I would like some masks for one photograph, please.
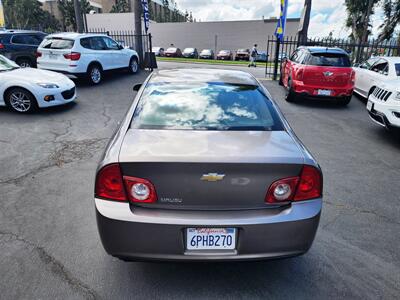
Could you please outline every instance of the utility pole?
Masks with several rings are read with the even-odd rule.
[[[305,2],[300,24],[298,35],[299,35],[299,45],[303,45],[307,42],[308,36],[308,32],[310,20],[312,1],[313,0],[305,0]]]
[[[83,32],[83,22],[82,13],[81,9],[80,0],[74,0],[74,9],[75,15],[76,27],[78,32],[81,33]]]
[[[140,63],[143,67],[143,62],[144,62],[143,57],[143,53],[142,32],[142,17],[141,19],[142,13],[142,7],[141,0],[133,0],[134,2],[133,8],[134,12],[135,24],[135,28],[134,32],[135,36],[135,47],[137,52],[139,56]]]

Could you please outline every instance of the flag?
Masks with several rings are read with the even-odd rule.
[[[282,42],[285,34],[285,31],[287,15],[288,1],[290,0],[280,0],[281,4],[280,5],[281,10],[280,15],[278,22],[277,27],[275,31],[275,36]]]
[[[148,1],[146,0],[141,0],[143,11],[143,16],[145,28],[146,34],[148,30],[149,29],[150,19],[149,9],[148,5]]]
[[[3,8],[2,1],[0,0],[0,28],[4,28],[5,26],[5,21]]]

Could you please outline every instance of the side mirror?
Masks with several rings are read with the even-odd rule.
[[[133,91],[137,91],[135,92],[139,91],[142,86],[142,84],[135,84],[133,87]]]

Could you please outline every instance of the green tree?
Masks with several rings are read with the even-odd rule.
[[[123,13],[128,12],[130,11],[130,7],[128,1],[129,0],[116,0],[116,2],[112,7],[110,11],[110,13]]]
[[[77,29],[75,17],[74,5],[74,1],[72,0],[58,0],[58,6],[62,16],[63,20],[63,24],[64,30],[68,27],[72,27],[75,32]],[[89,13],[92,8],[88,0],[80,0],[81,8],[82,13],[86,13],[85,14]]]
[[[36,0],[3,0],[2,2],[3,4],[5,17],[6,27],[11,28],[29,29],[33,29],[47,31],[56,31],[60,29],[60,25],[58,21],[48,12],[42,9],[42,3]]]
[[[170,19],[170,15],[169,0],[164,0],[162,1],[163,3],[163,11],[164,9],[163,13],[162,22],[168,22],[172,21]]]
[[[383,23],[380,27],[381,31],[379,35],[379,40],[381,41],[388,40],[392,38],[396,28],[400,23],[400,0],[384,0],[383,4],[384,14],[384,21]]]
[[[366,43],[371,32],[370,30],[371,24],[371,17],[374,13],[374,9],[380,0],[345,0],[345,4],[347,12],[346,26],[351,29],[351,33],[350,37],[355,41],[359,43]]]

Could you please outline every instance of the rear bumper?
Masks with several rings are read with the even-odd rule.
[[[322,199],[294,204],[284,209],[246,211],[216,212],[163,211],[150,209],[138,209],[133,211],[129,208],[129,204],[110,202],[96,199],[96,206],[97,222],[101,240],[106,251],[111,255],[129,260],[162,260],[193,261],[220,261],[259,260],[294,256],[306,253],[311,246],[317,230],[322,206]],[[228,252],[224,251],[210,253],[187,251],[185,245],[186,240],[185,229],[190,227],[233,227],[238,229],[237,248]]]
[[[348,97],[352,95],[354,90],[354,86],[353,85],[349,85],[340,87],[328,87],[312,85],[307,85],[305,84],[301,81],[293,81],[293,85],[292,87],[295,93],[300,94],[303,96],[307,97],[316,98],[335,98]],[[330,96],[322,96],[318,95],[318,90],[328,90],[332,91]]]
[[[373,102],[373,108],[368,110],[370,116],[373,121],[378,124],[387,128],[391,127],[391,126],[400,128],[400,105],[394,105],[389,102],[384,102],[374,99],[371,95],[369,102]]]

